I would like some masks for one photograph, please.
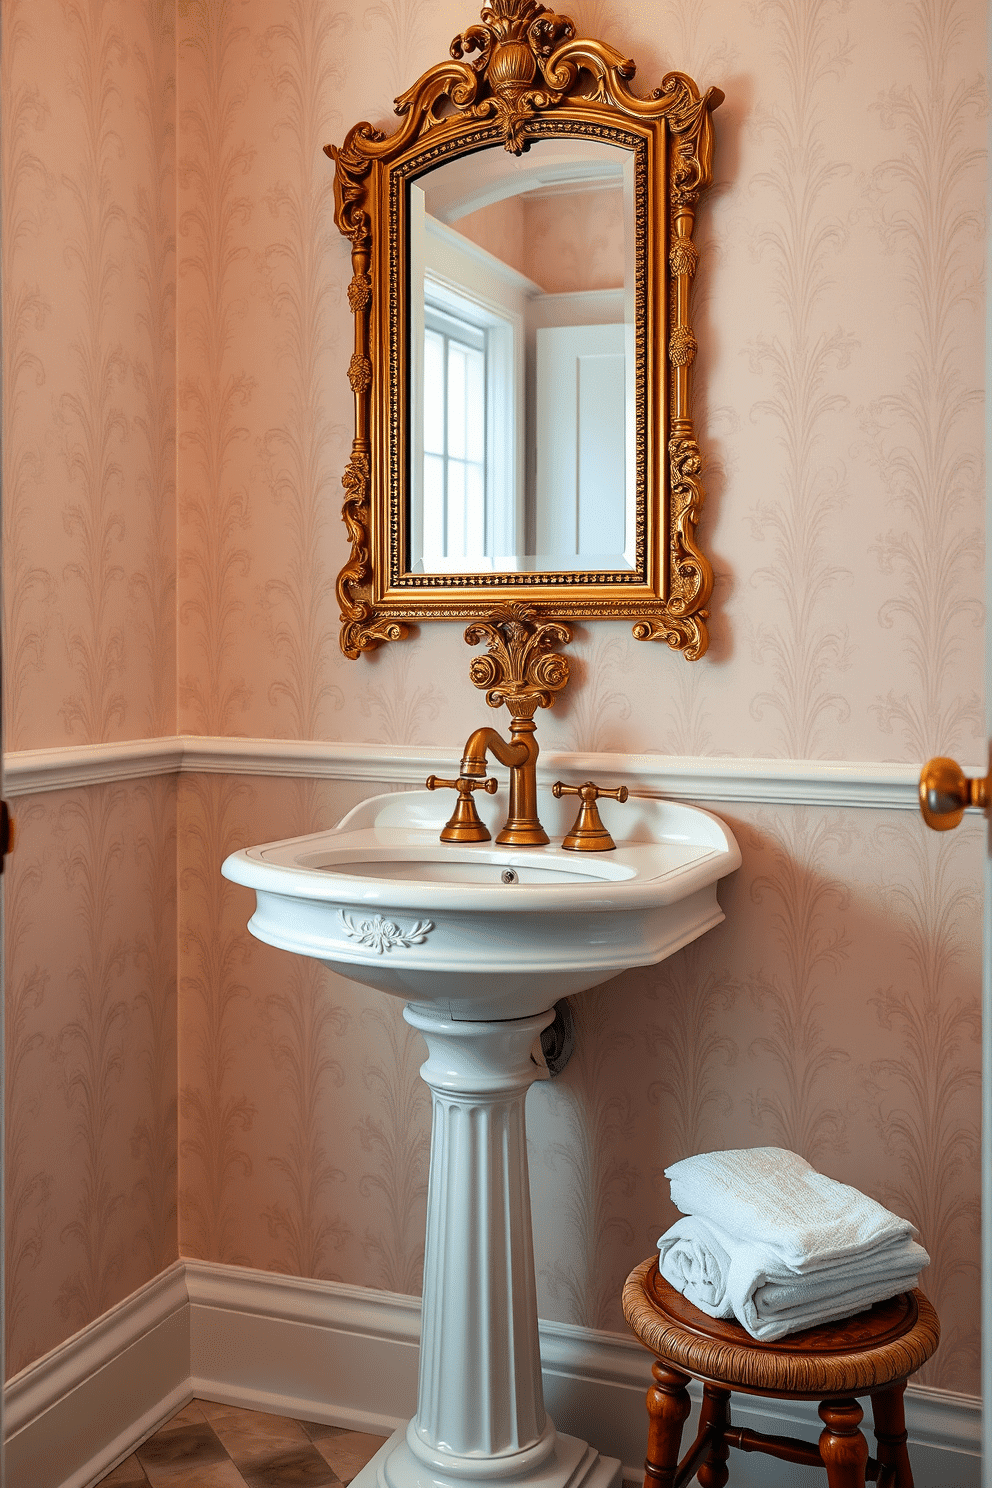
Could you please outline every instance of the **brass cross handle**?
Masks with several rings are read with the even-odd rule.
[[[494,778],[485,779],[461,776],[456,780],[445,780],[432,775],[426,781],[426,788],[431,791],[444,788],[456,789],[459,794],[453,813],[440,835],[440,840],[447,842],[479,842],[491,840],[491,834],[479,817],[472,796],[474,790],[480,789],[491,795],[499,789],[499,782]]]
[[[629,798],[627,786],[621,786],[613,790],[601,789],[592,782],[587,782],[580,786],[570,786],[557,781],[552,787],[552,794],[557,798],[567,795],[578,795],[582,802],[578,816],[571,830],[565,837],[562,844],[564,849],[575,851],[603,851],[615,849],[616,844],[602,822],[596,802],[599,797],[608,797],[623,803]]]
[[[967,807],[977,807],[987,812],[989,801],[989,778],[967,778],[955,760],[945,757],[935,757],[922,769],[919,785],[920,808],[925,822],[932,830],[945,831],[958,826]]]

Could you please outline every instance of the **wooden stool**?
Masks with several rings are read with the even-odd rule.
[[[644,1261],[628,1277],[623,1294],[624,1315],[637,1338],[657,1358],[652,1370],[656,1383],[648,1390],[649,1433],[644,1488],[683,1488],[695,1478],[706,1488],[725,1488],[731,1447],[762,1452],[789,1462],[825,1468],[829,1488],[862,1488],[870,1480],[882,1488],[914,1488],[906,1441],[903,1399],[907,1379],[933,1354],[939,1339],[939,1321],[930,1303],[920,1290],[901,1295],[850,1318],[761,1343],[735,1322],[708,1318],[660,1276],[656,1257]],[[730,1426],[729,1402],[733,1390],[752,1395],[795,1400],[817,1400],[824,1427],[818,1445]],[[683,1426],[692,1408],[686,1386],[692,1376],[704,1382],[698,1436],[680,1463],[679,1456]],[[871,1396],[878,1458],[871,1458],[860,1425],[864,1414],[855,1397]]]

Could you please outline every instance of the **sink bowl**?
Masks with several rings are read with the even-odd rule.
[[[222,870],[229,879],[255,890],[257,907],[248,927],[258,939],[280,948],[319,959],[351,979],[457,1019],[502,1020],[526,1017],[549,1008],[558,998],[598,984],[630,967],[657,963],[723,919],[716,895],[717,881],[740,865],[740,853],[731,832],[712,814],[677,802],[631,798],[624,806],[603,804],[604,817],[618,844],[614,852],[586,854],[563,851],[560,841],[575,816],[575,799],[559,801],[542,791],[542,819],[553,842],[540,848],[499,848],[494,843],[445,845],[437,839],[452,806],[449,795],[415,791],[378,796],[353,809],[334,830],[242,850],[227,859]],[[494,837],[506,810],[498,796],[476,802]]]

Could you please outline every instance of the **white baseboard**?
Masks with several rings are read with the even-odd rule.
[[[89,1488],[189,1398],[200,1397],[386,1435],[414,1411],[420,1319],[419,1300],[377,1290],[188,1260],[174,1267],[7,1383],[7,1488]],[[650,1381],[649,1357],[631,1337],[541,1321],[541,1348],[547,1405],[559,1428],[588,1440],[606,1455],[620,1457],[628,1483],[641,1483],[645,1430],[644,1393]],[[976,1398],[911,1385],[907,1392],[907,1419],[918,1488],[978,1488],[980,1478],[980,1401]],[[740,1425],[817,1439],[816,1404],[767,1401],[737,1396],[733,1412]],[[734,1454],[734,1488],[774,1488],[821,1482],[821,1476],[755,1456]]]
[[[98,1481],[165,1420],[189,1400],[189,1309],[184,1263],[180,1261],[7,1382],[5,1390],[6,1488],[84,1488]]]
[[[416,1403],[420,1318],[420,1299],[340,1283],[312,1281],[241,1268],[187,1260],[187,1283],[190,1300],[190,1372],[193,1395],[386,1435],[412,1414]]]

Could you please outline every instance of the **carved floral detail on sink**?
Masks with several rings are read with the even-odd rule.
[[[341,916],[348,937],[380,954],[396,947],[408,948],[414,945],[423,944],[434,925],[430,919],[420,920],[407,932],[402,931],[396,923],[380,915],[356,923],[348,914],[342,911]]]

